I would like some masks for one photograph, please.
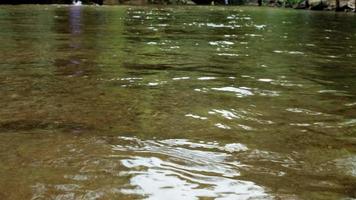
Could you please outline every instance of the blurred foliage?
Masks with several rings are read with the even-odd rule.
[[[70,0],[0,0],[0,4],[70,4],[74,1]],[[83,4],[87,4],[98,3],[100,4],[103,1],[101,0],[81,0]]]

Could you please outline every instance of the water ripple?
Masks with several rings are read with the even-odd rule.
[[[227,92],[231,92],[235,93],[237,97],[241,97],[250,96],[254,94],[250,91],[250,88],[244,87],[238,87],[240,88],[232,87],[222,87],[220,88],[211,88],[214,90]]]
[[[134,138],[121,137],[124,141],[129,141],[129,145],[113,145],[113,150],[125,153],[126,151],[137,152],[133,155],[121,160],[121,163],[129,170],[121,173],[124,176],[130,175],[130,185],[136,188],[124,188],[120,191],[125,194],[133,194],[147,196],[147,199],[198,199],[202,197],[209,197],[217,199],[270,199],[264,188],[255,184],[254,182],[236,179],[240,174],[238,168],[244,166],[239,162],[231,159],[231,153],[243,152],[249,149],[243,144],[236,143],[221,145],[215,142],[207,143],[202,142],[198,143],[191,142],[183,139],[172,139],[159,141],[147,140],[141,140]],[[150,152],[150,156],[142,156],[146,152]],[[136,142],[136,145],[131,144]]]

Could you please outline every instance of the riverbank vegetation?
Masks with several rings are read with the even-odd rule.
[[[190,4],[221,5],[249,5],[264,6],[279,7],[299,9],[322,10],[347,11],[351,11],[356,12],[355,6],[356,0],[82,0],[82,4],[105,4],[109,5],[126,4],[140,4],[138,5],[147,4]],[[71,4],[73,0],[2,0],[0,4],[26,4],[30,3],[37,4]]]
[[[72,4],[73,2],[73,0],[0,0],[0,4]],[[80,1],[84,4],[103,4],[104,1],[102,0],[82,0]]]
[[[346,11],[355,11],[355,0],[268,0],[264,3],[267,5],[281,7],[293,8],[298,9],[302,9],[321,10],[325,10]]]

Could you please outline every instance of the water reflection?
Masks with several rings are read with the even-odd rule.
[[[81,20],[81,7],[75,6],[71,7],[70,8],[70,15],[69,17],[71,29],[71,33],[74,37],[74,35],[79,35],[81,32],[81,25],[82,27]]]
[[[0,177],[0,199],[7,199],[116,199],[169,198],[192,199],[332,199],[355,198],[354,156],[355,152],[354,130],[356,125],[354,108],[356,100],[354,87],[355,27],[350,26],[355,20],[352,15],[234,7],[164,7],[124,7],[20,6],[0,8],[0,65],[2,69],[0,76],[0,133],[2,140],[0,144]]]
[[[247,147],[241,144],[228,144],[221,146],[217,143],[206,144],[204,143],[193,143],[187,140],[181,140],[145,141],[139,140],[135,138],[121,138],[130,141],[130,144],[125,146],[119,145],[114,145],[113,149],[124,154],[128,152],[142,154],[146,152],[150,153],[150,157],[144,157],[136,155],[121,161],[124,166],[131,170],[121,173],[132,176],[130,179],[130,184],[137,187],[134,189],[123,189],[122,192],[126,194],[134,194],[147,195],[149,199],[162,199],[166,198],[181,199],[198,199],[204,197],[213,197],[217,199],[244,199],[255,198],[257,199],[268,196],[262,187],[256,185],[252,182],[248,181],[244,181],[236,179],[239,175],[238,167],[242,166],[237,160],[233,161],[228,161],[231,152],[247,151]],[[223,152],[211,151],[210,149],[217,149]]]
[[[36,181],[31,185],[32,193],[32,199],[41,198],[73,199],[88,198],[127,198],[134,195],[135,199],[161,199],[169,197],[176,199],[184,198],[189,199],[211,198],[218,199],[273,199],[275,195],[279,196],[282,194],[269,194],[270,189],[249,180],[242,176],[241,171],[255,170],[267,173],[265,169],[250,165],[251,160],[257,160],[274,163],[288,168],[297,166],[293,159],[276,153],[251,149],[240,143],[232,143],[222,144],[215,141],[208,142],[202,141],[193,141],[186,139],[144,140],[135,137],[119,136],[109,137],[105,136],[97,137],[76,137],[60,136],[58,144],[52,145],[51,149],[44,149],[34,156],[29,168],[44,170],[64,171],[64,175],[49,177],[50,182]],[[28,137],[28,142],[38,145],[42,148],[48,147],[47,139],[43,141],[35,141],[35,138]],[[285,176],[286,172],[278,172],[274,176]],[[18,140],[22,137],[14,137]],[[39,173],[39,177],[45,176]]]

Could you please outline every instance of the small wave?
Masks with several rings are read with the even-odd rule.
[[[205,120],[209,118],[205,117],[202,117],[198,115],[190,114],[186,114],[185,116],[195,118],[193,119],[198,119]]]
[[[236,96],[241,97],[250,96],[254,94],[249,90],[251,88],[242,87],[238,88],[234,87],[222,87],[220,88],[212,88],[213,90],[229,92],[232,92],[236,94]]]
[[[174,77],[176,78],[172,78],[172,80],[187,80],[191,78],[189,77]]]
[[[233,45],[234,43],[235,42],[225,41],[212,41],[208,43],[213,46],[224,45]]]
[[[297,113],[302,113],[308,115],[316,115],[314,116],[319,115],[328,116],[327,114],[320,112],[318,112],[306,109],[298,108],[287,108],[286,110],[290,112]]]
[[[230,120],[235,118],[239,118],[240,117],[236,115],[232,112],[227,110],[222,110],[214,109],[211,111],[209,111],[209,114],[215,114],[217,113],[222,115],[220,116],[224,116],[223,117]]]
[[[214,80],[217,78],[215,77],[200,77],[196,79],[200,80]]]
[[[260,78],[262,79],[258,79],[258,81],[263,82],[272,82],[274,80],[272,79]]]

